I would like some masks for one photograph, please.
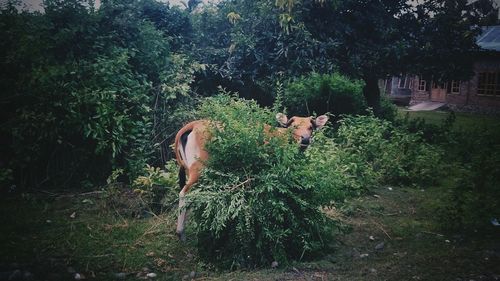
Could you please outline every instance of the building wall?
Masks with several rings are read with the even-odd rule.
[[[446,98],[446,103],[451,104],[452,104],[458,107],[467,105],[468,97],[469,94],[470,96],[470,89],[471,85],[470,81],[466,81],[468,82],[461,82],[460,84],[460,88],[459,93],[447,93]]]
[[[415,76],[405,75],[401,76],[403,77],[393,76],[390,80],[389,78],[388,83],[390,83],[390,89],[391,89],[389,93],[390,95],[399,96],[410,96],[412,92],[412,85],[414,84],[414,80]]]
[[[500,96],[489,96],[479,95],[477,91],[478,85],[478,78],[480,72],[500,72],[500,58],[484,58],[479,60],[475,63],[474,68],[475,76],[468,82],[470,86],[469,91],[469,97],[466,106],[474,107],[497,108],[500,110]]]
[[[413,84],[412,85],[412,89],[410,105],[414,105],[415,104],[426,101],[430,101],[430,92],[425,90],[419,90],[420,77],[416,76]],[[427,81],[428,84],[431,81]]]
[[[459,94],[447,93],[446,98],[446,102],[450,108],[459,111],[470,111],[490,113],[500,113],[500,96],[490,96],[478,95],[478,81],[479,73],[484,72],[500,72],[500,58],[494,57],[486,57],[482,58],[478,58],[474,66],[474,70],[475,74],[470,81],[462,82],[460,84]],[[411,105],[426,101],[431,101],[431,96],[430,89],[422,91],[418,89],[419,83],[419,77],[416,77],[412,87],[411,101],[410,102]],[[431,81],[427,81],[427,83],[431,83]]]

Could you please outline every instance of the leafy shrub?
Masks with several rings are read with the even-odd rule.
[[[137,217],[147,217],[155,213],[161,213],[177,206],[178,197],[177,178],[178,167],[173,159],[165,165],[163,169],[147,165],[143,168],[139,176],[135,179],[131,185],[124,184],[121,179],[125,173],[124,169],[114,169],[106,181],[107,184],[102,188],[105,207],[113,210],[124,216]]]
[[[202,178],[186,197],[193,211],[191,215],[198,240],[198,250],[202,258],[224,267],[247,267],[267,265],[276,260],[283,264],[290,260],[307,258],[328,248],[335,222],[328,218],[320,211],[320,207],[335,201],[342,201],[349,192],[342,190],[344,186],[342,171],[336,171],[335,175],[330,175],[332,167],[328,164],[336,162],[324,156],[319,160],[315,158],[321,154],[320,148],[302,153],[295,143],[291,143],[282,137],[268,137],[263,132],[264,123],[275,119],[270,111],[257,106],[255,102],[237,99],[224,94],[205,100],[200,109],[200,116],[224,124],[217,128],[213,128],[211,141],[207,146],[210,156]],[[323,179],[327,174],[330,180]]]
[[[398,115],[398,111],[397,106],[392,103],[387,96],[383,95],[380,98],[380,102],[379,117],[381,118],[392,122],[396,120]]]
[[[441,147],[446,153],[445,159],[435,168],[446,172],[446,176],[440,182],[441,193],[435,207],[436,216],[443,227],[451,230],[464,229],[472,229],[483,228],[489,225],[491,219],[500,217],[500,204],[496,198],[500,198],[500,190],[497,185],[500,180],[499,160],[500,156],[500,137],[494,128],[483,128],[470,131],[462,131],[453,128],[456,117],[451,111],[442,124],[430,124],[421,118],[410,120],[408,115],[402,120],[397,121],[398,125],[405,130],[418,133],[426,143],[431,143],[433,147]],[[421,166],[424,170],[417,171],[421,173],[432,172],[434,162],[426,160],[423,153],[416,153],[415,166]],[[418,162],[430,163],[426,166],[418,164]]]
[[[293,115],[311,115],[315,112],[320,113],[330,112],[336,116],[343,114],[361,114],[366,112],[367,106],[362,91],[364,85],[363,82],[356,80],[351,80],[337,73],[331,74],[324,74],[312,73],[307,76],[301,77],[289,83],[285,88],[284,103]]]
[[[335,140],[342,148],[350,150],[364,158],[372,167],[377,174],[380,181],[394,184],[409,183],[421,183],[426,185],[431,184],[436,181],[439,176],[439,172],[433,169],[440,161],[442,153],[440,149],[424,143],[419,136],[395,127],[389,122],[385,120],[380,120],[370,115],[368,116],[355,116],[347,117],[340,121],[340,126],[335,136]]]
[[[314,144],[309,147],[305,153],[311,158],[318,168],[315,172],[315,177],[322,180],[316,183],[316,188],[320,194],[327,194],[331,192],[335,192],[340,193],[338,198],[343,198],[351,196],[357,196],[369,189],[377,185],[377,174],[373,169],[369,162],[365,159],[363,155],[351,149],[346,148],[339,144],[333,139],[326,137],[323,132],[317,132],[314,137]],[[331,189],[332,185],[335,189]]]
[[[397,125],[412,133],[416,133],[420,135],[426,143],[437,144],[444,144],[452,142],[453,144],[455,138],[452,129],[456,119],[455,113],[452,110],[441,124],[435,124],[429,123],[423,118],[409,119],[409,113],[406,113],[405,117],[401,119],[396,119],[395,122]]]
[[[19,114],[16,118],[16,123],[12,124],[11,133],[15,141],[12,146],[17,155],[12,164],[21,169],[37,169],[33,167],[46,167],[46,177],[58,183],[71,181],[72,174],[80,180],[92,174],[95,179],[103,178],[109,174],[113,168],[124,167],[128,175],[134,175],[144,167],[152,152],[152,147],[149,141],[152,128],[149,91],[151,86],[136,78],[127,61],[129,57],[128,52],[118,52],[111,56],[100,56],[93,62],[84,61],[67,65],[50,66],[48,72],[36,71],[33,75],[33,87],[37,89],[36,104],[25,106],[19,109]],[[95,164],[96,160],[100,162],[99,168]],[[64,163],[60,167],[57,163]]]
[[[453,137],[456,142],[451,144],[448,150],[449,154],[447,169],[450,176],[444,183],[444,191],[436,208],[438,216],[444,227],[452,229],[471,229],[484,228],[490,225],[490,220],[494,218],[500,218],[500,189],[497,185],[500,181],[500,135],[493,131],[487,131],[457,132],[453,133]]]
[[[93,9],[93,1],[81,0],[55,1],[44,1],[45,13],[20,12],[11,2],[0,8],[0,36],[5,39],[0,43],[1,69],[0,82],[5,100],[0,115],[4,125],[0,129],[0,151],[3,157],[0,167],[10,169],[15,183],[34,186],[43,184],[54,187],[89,186],[102,183],[113,170],[124,169],[122,180],[131,180],[138,176],[147,163],[155,165],[168,157],[168,144],[181,123],[191,116],[188,110],[179,111],[179,107],[190,108],[195,102],[189,84],[193,80],[194,72],[202,67],[186,56],[171,53],[170,42],[180,44],[183,40],[170,37],[189,33],[189,29],[176,31],[176,27],[184,24],[188,16],[177,9],[170,9],[167,4],[152,0],[138,1],[104,1],[98,10]]]
[[[133,182],[134,192],[140,194],[145,206],[155,212],[161,212],[165,209],[171,208],[176,205],[178,198],[177,172],[178,168],[175,160],[171,160],[166,164],[164,169],[147,165],[146,166],[143,171],[143,175],[137,177]]]

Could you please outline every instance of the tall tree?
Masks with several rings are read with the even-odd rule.
[[[475,41],[481,30],[480,24],[492,23],[491,12],[495,10],[491,2],[485,0],[482,6],[468,4],[466,0],[443,0],[426,2],[418,6],[416,11],[418,24],[417,29],[413,31],[417,36],[410,50],[410,63],[413,67],[409,70],[437,82],[452,80],[469,80],[473,74],[474,55],[479,49]]]
[[[304,16],[304,20],[312,33],[317,35],[322,40],[333,38],[337,43],[335,47],[335,59],[341,71],[351,76],[363,79],[365,83],[364,92],[367,103],[377,112],[379,108],[380,93],[378,87],[378,79],[389,73],[398,72],[401,65],[401,60],[406,54],[409,45],[409,41],[404,32],[405,27],[411,24],[408,14],[409,7],[406,0],[368,0],[360,1],[346,0],[348,1],[330,2],[319,4],[312,1],[310,12]]]
[[[199,14],[193,15],[195,24],[196,34],[195,44],[198,49],[197,55],[199,60],[212,66],[211,71],[205,77],[201,77],[200,82],[214,81],[227,86],[231,89],[239,91],[243,96],[256,98],[260,101],[270,102],[271,98],[269,93],[273,80],[281,76],[296,76],[316,69],[320,66],[316,62],[315,58],[320,57],[316,42],[301,23],[291,25],[282,23],[283,17],[281,9],[272,2],[263,0],[251,1],[232,0],[222,2],[217,5],[205,9]],[[245,93],[252,91],[252,95]],[[254,94],[261,91],[261,95]]]

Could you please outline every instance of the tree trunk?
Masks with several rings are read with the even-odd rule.
[[[376,76],[372,75],[364,75],[363,79],[365,83],[365,87],[363,89],[363,93],[368,106],[372,108],[375,115],[375,116],[379,116],[380,112],[380,90],[378,84],[378,79]]]

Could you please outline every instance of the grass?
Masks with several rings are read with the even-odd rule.
[[[124,217],[117,209],[104,208],[106,199],[97,197],[90,198],[94,204],[82,203],[88,196],[49,196],[37,194],[11,194],[1,199],[2,223],[0,260],[4,272],[14,262],[17,266],[30,271],[40,279],[63,280],[73,279],[68,271],[70,267],[90,279],[99,280],[115,280],[115,273],[126,273],[129,280],[136,280],[136,275],[144,272],[144,267],[158,275],[157,280],[173,280],[190,279],[193,271],[195,280],[460,280],[493,280],[500,276],[500,270],[497,266],[500,262],[500,231],[496,229],[479,233],[444,233],[432,213],[432,204],[441,190],[435,187],[424,191],[412,188],[395,188],[379,187],[371,194],[349,201],[342,208],[333,211],[345,226],[346,232],[339,236],[336,251],[313,262],[295,264],[285,267],[248,271],[218,272],[197,260],[192,243],[181,244],[174,235],[174,219],[171,213],[147,218]],[[385,246],[377,251],[376,246],[383,242]],[[70,217],[76,211],[75,219]]]
[[[108,198],[83,196],[68,194],[53,196],[29,193],[4,195],[1,204],[2,213],[1,220],[3,226],[0,236],[2,243],[0,250],[0,265],[8,270],[9,264],[14,262],[31,271],[39,278],[66,280],[73,279],[68,272],[69,267],[86,276],[101,280],[114,279],[114,274],[123,273],[135,276],[145,267],[161,273],[165,280],[178,280],[185,274],[184,270],[194,270],[196,265],[192,248],[178,242],[172,230],[173,218],[171,213],[147,218],[139,218],[121,212],[124,211],[108,205]]]
[[[480,129],[492,128],[500,129],[500,120],[498,117],[487,115],[480,115],[468,113],[457,112],[452,114],[454,114],[456,119],[453,125],[453,129],[458,130],[473,130]],[[399,107],[398,112],[399,117],[403,118],[407,115],[410,120],[415,119],[423,119],[426,123],[436,125],[442,125],[451,113],[452,112],[446,111],[409,111]]]

